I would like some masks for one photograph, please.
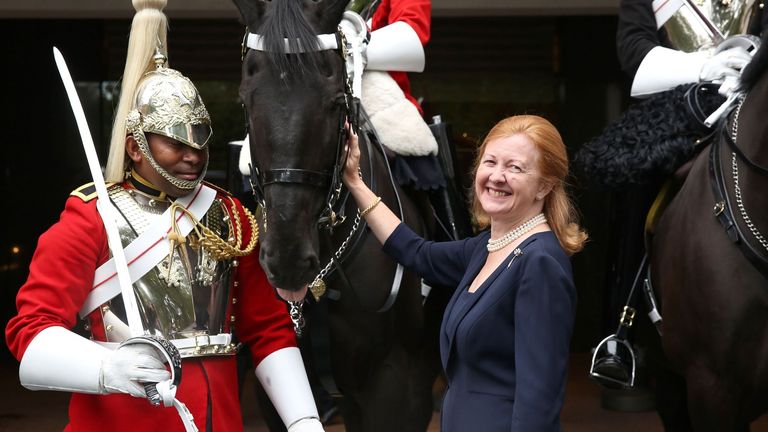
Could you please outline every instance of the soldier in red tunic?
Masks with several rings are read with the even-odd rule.
[[[72,391],[67,431],[238,431],[243,429],[238,395],[235,354],[241,344],[251,350],[258,376],[290,432],[322,431],[288,313],[268,282],[258,262],[257,226],[252,215],[229,193],[204,182],[211,131],[209,115],[192,81],[165,65],[166,18],[162,11],[166,1],[133,0],[136,9],[106,175],[109,199],[119,213],[116,222],[128,266],[134,300],[124,300],[92,183],[73,191],[58,222],[40,237],[27,280],[17,295],[18,314],[7,324],[6,339],[11,352],[20,360],[20,381],[32,390]],[[91,337],[83,337],[71,330],[81,321]],[[177,410],[150,405],[145,398],[159,405],[176,406]],[[143,330],[139,337],[133,330],[138,323]]]

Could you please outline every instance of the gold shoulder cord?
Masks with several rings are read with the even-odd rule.
[[[204,248],[217,260],[221,260],[244,256],[249,254],[253,251],[258,239],[258,226],[254,217],[246,207],[242,207],[251,228],[251,237],[248,244],[245,248],[241,249],[243,234],[242,226],[239,213],[233,199],[229,196],[230,208],[234,220],[236,233],[235,234],[234,245],[222,239],[207,227],[202,224],[185,208],[175,203],[171,205],[170,211],[172,219],[172,231],[168,236],[171,243],[171,255],[176,243],[182,244],[186,241],[185,237],[180,234],[177,224],[176,213],[180,212],[186,215],[193,223],[195,232],[200,240],[200,244]]]

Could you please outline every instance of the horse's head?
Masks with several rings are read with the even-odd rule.
[[[336,42],[337,28],[348,0],[234,0],[249,30],[248,49],[243,59],[240,95],[248,114],[253,174],[257,198],[264,206],[261,235],[260,261],[273,285],[288,291],[303,290],[319,271],[318,248],[318,222],[329,215],[329,203],[341,181],[336,169],[341,162],[343,131],[347,110],[346,75],[342,50],[328,48]]]

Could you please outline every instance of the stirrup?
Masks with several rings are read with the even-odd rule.
[[[590,372],[590,376],[600,384],[611,389],[615,389],[630,388],[634,386],[636,365],[636,359],[635,354],[630,344],[625,339],[621,338],[614,333],[601,341],[594,350],[591,363]]]

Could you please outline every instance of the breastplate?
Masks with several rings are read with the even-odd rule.
[[[714,48],[719,42],[709,27],[705,23],[705,19],[718,29],[724,38],[740,34],[747,34],[751,23],[759,9],[759,1],[753,0],[689,0],[701,12],[697,14],[693,7],[688,4],[688,0],[684,0],[682,6],[662,25],[673,48],[687,52],[695,52]]]
[[[201,247],[198,236],[193,231],[187,235],[185,241],[179,245],[155,267],[133,284],[143,329],[150,334],[162,336],[175,344],[183,357],[230,354],[237,351],[232,343],[227,307],[231,304],[231,286],[233,270],[237,263],[231,259],[217,259],[205,248]],[[109,195],[123,217],[118,219],[118,228],[123,245],[127,246],[153,224],[170,206],[172,202],[155,200],[136,191],[117,186],[110,188]],[[121,295],[100,308],[103,323],[108,342],[119,342],[127,338],[127,321]],[[225,241],[234,231],[224,202],[217,198],[199,222]]]

